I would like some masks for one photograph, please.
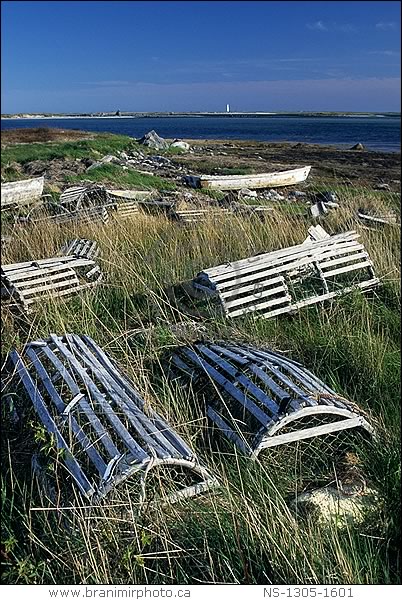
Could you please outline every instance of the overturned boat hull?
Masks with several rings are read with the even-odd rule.
[[[43,192],[44,182],[44,177],[42,177],[12,182],[4,183],[1,186],[1,209],[8,209],[20,205],[29,204],[40,200]]]
[[[311,166],[307,166],[300,168],[278,172],[247,175],[234,175],[222,176],[216,175],[206,176],[185,176],[185,182],[192,187],[216,190],[225,190],[256,189],[280,187],[297,184],[306,180],[311,170]]]

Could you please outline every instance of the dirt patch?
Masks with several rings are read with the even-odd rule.
[[[175,161],[181,164],[195,174],[199,173],[222,174],[228,169],[249,168],[252,172],[259,173],[290,169],[309,165],[313,166],[308,182],[315,183],[322,179],[335,184],[374,185],[381,182],[391,183],[391,188],[398,192],[400,176],[400,153],[388,153],[360,150],[339,149],[335,147],[301,143],[281,143],[215,140],[188,140],[195,150],[194,154],[175,157]]]
[[[66,130],[51,128],[43,128],[10,129],[1,131],[1,142],[2,146],[10,144],[32,143],[39,142],[63,142],[87,139],[92,139],[95,137],[87,132],[76,130]]]
[[[54,159],[50,161],[37,160],[30,162],[24,165],[24,172],[30,177],[37,177],[43,175],[45,176],[47,181],[60,184],[64,182],[66,177],[78,175],[84,173],[87,167],[85,160],[75,159]]]

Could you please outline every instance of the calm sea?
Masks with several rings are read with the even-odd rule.
[[[1,129],[37,127],[51,127],[123,134],[138,138],[153,129],[162,137],[192,139],[220,139],[300,142],[321,144],[347,148],[359,142],[371,150],[390,152],[400,152],[400,141],[401,125],[399,116],[341,117],[301,117],[272,115],[265,117],[131,117],[93,118],[35,119],[9,119],[1,121]]]

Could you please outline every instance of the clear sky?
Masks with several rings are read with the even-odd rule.
[[[258,1],[146,1],[13,1],[2,1],[2,113],[27,112],[156,111],[224,111],[228,102],[232,111],[400,111],[400,2],[386,1]]]

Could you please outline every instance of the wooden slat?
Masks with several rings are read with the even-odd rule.
[[[271,414],[272,415],[276,415],[278,408],[277,404],[273,401],[271,397],[255,384],[236,367],[233,367],[230,363],[202,344],[197,344],[197,350],[215,362],[223,370],[234,378],[238,382],[244,386],[245,390],[253,395],[255,399],[262,403]]]
[[[49,413],[42,396],[37,387],[32,380],[21,358],[17,352],[14,350],[10,352],[9,357],[16,367],[16,371],[30,398],[38,415],[48,432],[55,436],[57,447],[65,451],[63,460],[76,482],[79,488],[84,495],[89,497],[93,494],[95,490],[86,477],[76,459],[72,456],[67,444],[64,439],[54,421]]]
[[[76,438],[95,466],[102,478],[106,470],[106,464],[92,443],[85,434],[83,430],[78,424],[74,416],[70,415],[69,418],[69,425]],[[66,406],[52,382],[36,352],[33,348],[28,348],[26,351],[26,355],[30,358],[35,369],[39,375],[52,401],[60,413],[64,412]]]
[[[289,307],[292,300],[291,296],[289,294],[285,294],[281,297],[276,299],[247,306],[237,310],[227,312],[227,315],[232,318],[244,314],[248,314],[261,311],[272,306],[275,306],[279,304],[285,304]]]
[[[94,383],[85,370],[74,356],[55,335],[51,334],[50,338],[64,357],[68,360],[73,369],[83,382],[90,392],[92,397],[97,403],[109,421],[116,431],[123,442],[137,460],[141,461],[147,458],[147,454],[132,437],[117,416],[99,389]]]
[[[194,364],[201,366],[210,377],[213,380],[221,385],[224,390],[225,390],[254,416],[261,424],[265,426],[270,422],[271,418],[266,414],[252,401],[232,383],[218,372],[218,371],[193,351],[183,347],[182,352],[191,359]]]
[[[119,385],[123,386],[125,391],[140,408],[144,409],[144,401],[129,379],[122,374],[98,345],[90,338],[85,335],[81,337],[96,356],[100,362],[107,370],[119,383]],[[193,456],[193,452],[180,436],[177,435],[161,416],[149,407],[147,407],[147,414],[153,421],[165,438],[173,444],[175,448],[185,456],[189,458]]]
[[[278,435],[271,438],[267,438],[260,444],[259,449],[270,448],[282,444],[307,439],[348,429],[362,426],[362,417],[358,416],[348,419],[343,419],[340,421],[324,425],[321,425],[313,428],[301,429],[301,430],[285,434]]]
[[[85,396],[79,400],[79,406],[84,412],[99,438],[98,438],[108,453],[110,458],[115,458],[116,456],[120,456],[120,452],[111,439],[109,435],[99,419],[89,404]],[[43,352],[52,363],[66,383],[68,387],[74,395],[79,395],[82,391],[65,366],[47,344],[42,349]]]
[[[168,456],[180,456],[176,450],[161,434],[154,425],[134,403],[121,386],[116,381],[102,366],[96,358],[85,346],[78,336],[71,336],[67,335],[66,338],[70,343],[74,342],[76,346],[80,351],[82,361],[90,368],[94,375],[108,391],[108,393],[115,403],[124,413],[129,420],[134,429],[139,433],[143,440],[157,452],[162,459]]]
[[[246,445],[240,437],[227,423],[211,406],[208,406],[207,411],[207,416],[217,425],[220,430],[228,439],[236,444],[243,453],[249,454],[251,449]]]

